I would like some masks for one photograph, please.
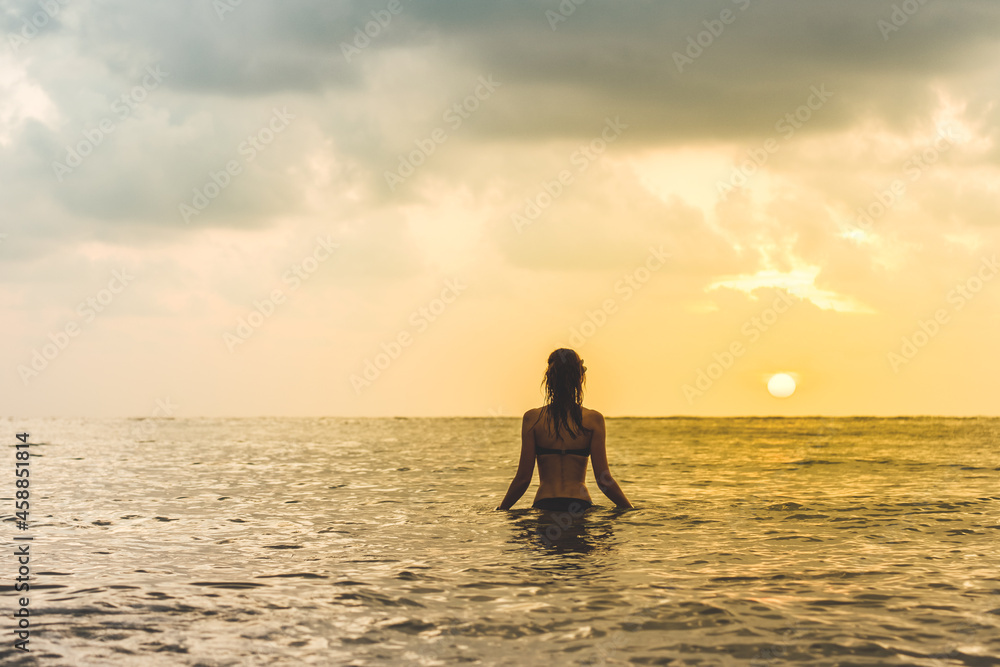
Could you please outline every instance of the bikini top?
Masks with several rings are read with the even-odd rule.
[[[536,446],[536,457],[540,455],[557,454],[564,455],[566,454],[590,457],[590,446],[589,442],[587,447],[578,449],[563,449],[549,448],[537,445]]]
[[[536,455],[559,454],[563,455],[566,454],[582,456],[590,456],[590,446],[578,449],[562,449],[548,448],[536,445]]]

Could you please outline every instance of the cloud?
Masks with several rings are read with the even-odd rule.
[[[282,365],[269,355],[286,348],[300,365],[321,358],[338,370],[352,368],[452,274],[469,281],[469,292],[427,340],[421,364],[466,372],[462,337],[502,348],[528,318],[539,341],[562,340],[654,246],[671,257],[616,320],[586,343],[626,365],[633,361],[631,339],[669,329],[680,341],[656,363],[682,367],[690,356],[683,347],[716,341],[760,307],[752,297],[786,289],[806,300],[787,321],[799,355],[836,346],[832,330],[860,345],[892,340],[969,274],[997,240],[1000,112],[997,96],[1000,6],[985,0],[926,3],[902,21],[889,0],[806,3],[771,0],[634,3],[628,8],[588,1],[554,24],[557,0],[494,3],[404,0],[388,15],[389,0],[237,4],[222,15],[209,2],[136,3],[72,0],[23,44],[0,55],[0,270],[4,313],[19,320],[13,364],[121,264],[136,269],[137,283],[103,321],[121,337],[133,329],[151,347],[183,346],[171,359],[213,359],[220,331],[275,285],[318,235],[332,234],[342,247],[252,346],[262,363]],[[985,290],[940,341],[965,366],[997,299]],[[0,16],[5,35],[17,35],[39,6],[25,0],[5,4]],[[109,363],[158,364],[136,347],[117,361],[102,324],[87,333]],[[941,128],[954,128],[962,139],[930,156]],[[82,376],[53,369],[46,382],[68,387]],[[756,349],[780,357],[777,338]],[[389,383],[403,390],[417,379],[400,376]],[[465,404],[476,391],[441,398]],[[456,387],[478,382],[452,375]],[[396,184],[386,174],[409,172]]]

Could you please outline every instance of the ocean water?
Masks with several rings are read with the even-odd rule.
[[[763,419],[608,419],[608,448],[612,470],[637,510],[617,511],[587,477],[597,508],[579,517],[529,509],[536,483],[509,512],[495,511],[513,475],[518,453],[519,419],[321,419],[0,420],[6,428],[8,466],[14,470],[14,433],[26,427],[31,440],[31,654],[12,649],[15,559],[0,558],[4,589],[0,663],[12,665],[756,665],[1000,665],[1000,421],[996,419]],[[13,545],[13,472],[0,476],[6,543]]]

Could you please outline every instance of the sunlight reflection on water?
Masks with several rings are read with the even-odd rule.
[[[32,602],[38,632],[31,642],[50,664],[455,664],[660,664],[701,660],[708,664],[1000,664],[1000,540],[1000,470],[995,451],[1000,419],[608,419],[611,467],[638,510],[618,512],[589,481],[598,508],[577,517],[529,509],[533,487],[510,512],[494,511],[517,465],[518,419],[156,419],[141,443],[130,438],[135,420],[34,420],[32,429],[33,560],[38,576]],[[7,664],[33,664],[5,644],[0,657]]]

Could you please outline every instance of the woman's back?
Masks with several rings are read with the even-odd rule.
[[[595,431],[594,416],[598,414],[596,411],[581,407],[583,430],[578,428],[569,420],[575,434],[568,432],[566,428],[561,428],[558,437],[555,431],[550,406],[544,406],[539,409],[539,415],[533,430],[536,453],[545,453],[537,450],[566,450],[585,451],[585,455],[589,456],[593,435]]]
[[[593,423],[598,412],[581,407],[584,430],[570,421],[573,430],[572,434],[562,425],[557,437],[550,406],[533,409],[533,424],[529,429],[536,455],[539,477],[539,485],[534,502],[549,498],[573,498],[591,500],[585,481],[593,437],[596,430]]]
[[[581,358],[571,349],[560,348],[550,353],[545,374],[546,405],[526,411],[522,420],[521,433],[522,444],[517,470],[499,509],[508,509],[528,489],[536,464],[539,470],[539,486],[532,506],[541,509],[558,509],[563,506],[588,506],[592,504],[585,480],[588,461],[592,461],[595,480],[602,492],[620,507],[633,507],[610,473],[607,459],[605,421],[600,412],[582,407],[583,388],[586,369]]]

